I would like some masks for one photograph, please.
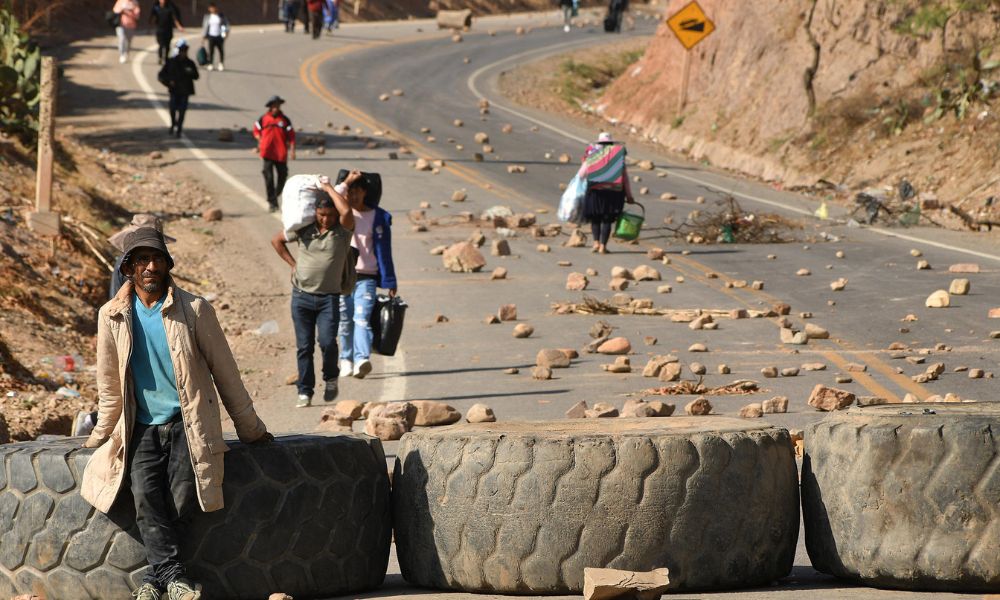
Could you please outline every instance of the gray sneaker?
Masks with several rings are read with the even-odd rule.
[[[132,596],[138,600],[160,600],[162,595],[160,590],[151,583],[143,583],[140,587],[132,592]]]
[[[168,584],[167,591],[167,596],[168,600],[199,600],[201,597],[201,585],[194,585],[179,579]]]
[[[333,402],[337,397],[339,392],[339,388],[337,379],[332,379],[325,381],[325,386],[323,398],[324,402]]]

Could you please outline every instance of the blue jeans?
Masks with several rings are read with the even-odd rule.
[[[298,377],[297,385],[298,393],[312,397],[315,384],[315,371],[313,361],[313,353],[318,331],[318,340],[322,356],[322,373],[324,382],[335,379],[339,376],[337,360],[336,333],[339,319],[338,304],[339,294],[312,294],[293,288],[291,304],[291,309],[296,341]]]
[[[370,319],[376,298],[376,279],[359,278],[352,295],[340,295],[340,321],[339,328],[340,358],[354,362],[359,362],[370,358],[373,336],[370,324]]]

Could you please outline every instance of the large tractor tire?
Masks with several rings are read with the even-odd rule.
[[[416,431],[404,436],[398,451],[394,475],[393,507],[397,553],[404,579],[419,586],[467,591],[521,594],[562,594],[582,592],[586,566],[643,571],[668,566],[673,590],[711,590],[766,584],[787,575],[792,567],[799,527],[797,472],[787,430],[733,419],[679,417],[666,419],[608,419],[520,423],[489,423]]]
[[[802,484],[802,496],[806,544],[812,564],[819,571],[872,586],[903,589],[963,592],[1000,592],[1000,404],[933,404],[871,406],[834,413],[806,429]]]
[[[322,598],[365,590],[381,585],[387,568],[391,539],[390,490],[383,451],[379,440],[360,435],[295,435],[259,447],[230,442],[231,451],[226,454],[224,486],[225,510],[196,514],[185,530],[182,552],[190,577],[204,585],[205,598],[260,599],[280,590],[298,598]],[[122,491],[110,516],[97,511],[78,495],[81,477],[92,450],[79,448],[83,438],[51,442],[27,442],[0,446],[0,599],[30,592],[57,600],[106,600],[129,597],[147,569],[143,547],[134,526],[133,500],[126,486]]]

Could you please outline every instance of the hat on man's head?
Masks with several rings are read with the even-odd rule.
[[[130,261],[132,252],[139,248],[150,248],[162,252],[166,257],[168,270],[173,268],[174,262],[166,246],[163,234],[152,227],[140,227],[131,232],[125,237],[124,248],[124,256],[121,265],[122,274],[126,273],[126,269]]]
[[[265,106],[270,107],[275,104],[281,104],[286,103],[284,99],[277,95],[273,95],[266,103]]]
[[[161,219],[155,215],[148,213],[136,213],[133,217],[131,222],[115,234],[108,238],[110,243],[120,252],[124,251],[125,241],[128,234],[141,227],[151,227],[163,233],[163,223]],[[163,236],[166,243],[172,243],[177,240],[170,236],[164,234]]]
[[[185,38],[181,38],[176,41],[175,46],[177,50],[185,49],[189,47],[189,45]]]
[[[612,143],[613,141],[611,134],[608,132],[602,132],[598,134],[597,143]]]

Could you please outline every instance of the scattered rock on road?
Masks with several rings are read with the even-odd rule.
[[[759,418],[763,416],[763,410],[760,403],[752,403],[742,407],[739,411],[739,416],[742,418]]]
[[[840,278],[830,283],[830,287],[832,291],[841,291],[845,289],[848,283],[848,278]]]
[[[614,355],[628,354],[631,350],[631,346],[629,340],[623,337],[616,337],[608,340],[599,345],[596,351],[601,354]]]
[[[518,338],[527,338],[531,336],[534,332],[534,328],[530,325],[526,323],[518,323],[514,328],[512,333],[513,337]]]
[[[856,396],[851,392],[825,386],[821,384],[817,384],[812,391],[808,400],[808,404],[819,410],[824,411],[840,410],[848,407],[855,402]]]
[[[973,274],[977,274],[981,271],[979,265],[975,263],[961,263],[957,264],[954,264],[949,267],[949,273]]]
[[[614,363],[602,365],[602,369],[609,372],[618,374],[621,373],[631,373],[630,359],[626,356],[617,356]]]
[[[656,600],[667,591],[670,582],[668,568],[662,568],[646,572],[627,571],[615,569],[586,567],[584,571],[584,583],[583,600]]]
[[[711,402],[706,399],[705,397],[701,396],[690,402],[685,407],[685,411],[688,415],[697,416],[707,415],[711,413],[713,408]]]
[[[497,267],[492,271],[491,276],[491,280],[501,280],[506,279],[508,272],[506,268],[502,267]]]
[[[205,210],[202,214],[202,219],[208,222],[220,221],[223,217],[223,213],[221,209],[216,207],[214,207]]]
[[[807,323],[804,328],[804,332],[808,339],[828,339],[830,336],[828,330],[818,325],[811,323]]]
[[[444,267],[452,272],[479,272],[486,264],[485,259],[473,243],[467,241],[463,242],[459,242],[448,247],[442,255]]]
[[[585,290],[589,284],[588,278],[583,274],[576,272],[572,272],[567,277],[566,286],[566,290],[573,291],[581,291]]]
[[[558,349],[546,348],[539,351],[536,355],[536,365],[549,368],[568,368],[570,365],[570,358],[562,351]]]
[[[501,321],[513,321],[517,320],[517,308],[516,304],[504,304],[499,307],[497,315]]]
[[[788,398],[783,396],[776,396],[766,400],[761,403],[762,411],[765,413],[786,413],[788,405]]]
[[[950,297],[948,292],[944,290],[937,290],[930,295],[925,301],[925,306],[929,308],[942,308],[950,306]]]
[[[428,400],[415,400],[408,402],[416,407],[416,414],[413,425],[418,426],[440,426],[453,424],[461,419],[461,413],[453,407],[443,402]]]
[[[511,253],[509,242],[505,239],[492,240],[491,247],[491,254],[494,256],[509,256]]]
[[[541,366],[537,366],[532,369],[532,375],[533,379],[540,380],[548,380],[552,378],[552,371],[549,367]]]
[[[588,418],[611,418],[620,416],[617,408],[610,404],[601,402],[595,404],[592,408],[585,411],[585,416]]]
[[[496,417],[492,408],[485,404],[481,403],[476,403],[467,410],[466,417],[467,422],[473,423],[494,422],[496,421]]]
[[[949,289],[949,293],[953,295],[967,295],[970,290],[970,283],[968,279],[963,278],[959,278],[951,281]]]
[[[586,411],[588,408],[586,401],[581,400],[568,409],[565,413],[566,418],[586,418]]]
[[[638,281],[661,281],[661,274],[654,268],[647,265],[639,265],[631,272],[632,278]]]

